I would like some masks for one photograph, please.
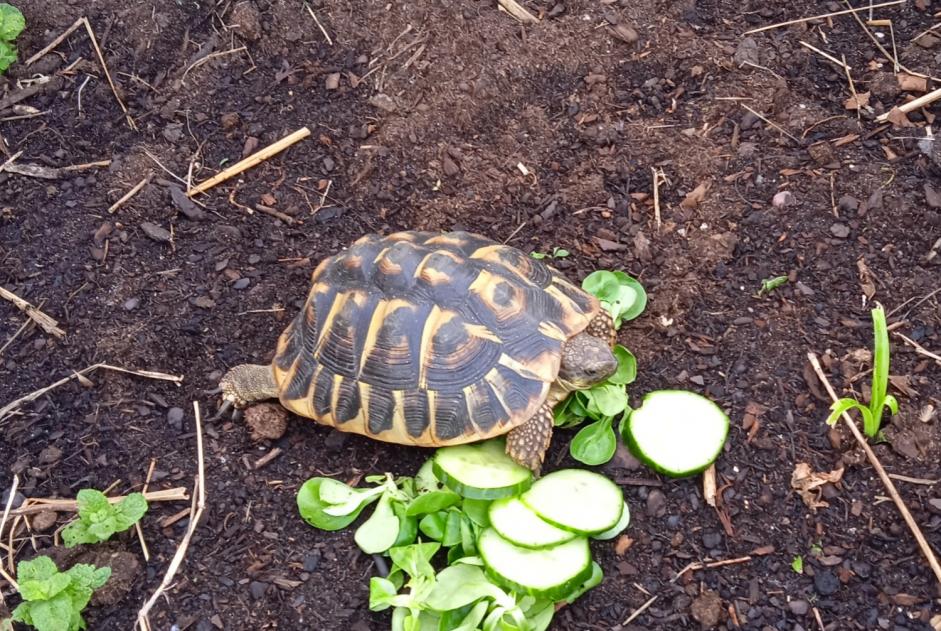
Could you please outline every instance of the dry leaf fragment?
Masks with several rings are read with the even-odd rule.
[[[827,502],[822,500],[820,491],[815,490],[827,483],[836,483],[840,481],[844,472],[843,468],[826,473],[814,472],[808,463],[797,463],[792,474],[791,486],[801,497],[804,502],[812,511],[829,506]]]
[[[869,102],[870,92],[865,92],[857,93],[852,95],[844,101],[844,107],[848,110],[855,110],[860,109],[868,105]]]
[[[892,123],[896,127],[913,127],[914,125],[907,117],[907,116],[902,110],[895,106],[886,116],[886,120]]]
[[[711,180],[705,180],[698,185],[695,189],[687,194],[680,205],[683,208],[691,209],[696,207],[704,200],[705,196],[712,184]]]
[[[867,299],[872,299],[876,292],[875,283],[873,279],[873,275],[871,271],[868,267],[864,259],[860,258],[857,262],[857,266],[859,274],[859,280],[861,288]]]
[[[927,77],[920,77],[904,73],[897,73],[897,79],[901,90],[912,92],[928,92]]]

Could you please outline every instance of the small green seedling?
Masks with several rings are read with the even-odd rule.
[[[804,558],[800,555],[796,555],[792,560],[791,567],[794,572],[798,574],[803,574]]]
[[[26,24],[23,14],[15,7],[7,3],[0,3],[0,73],[5,72],[17,59],[17,50],[13,42],[24,29]]]
[[[842,414],[852,409],[858,410],[863,419],[864,432],[869,438],[874,438],[879,434],[884,406],[888,408],[893,415],[898,413],[898,403],[895,397],[887,393],[890,358],[890,350],[885,312],[881,305],[877,305],[872,311],[874,338],[873,369],[871,387],[871,400],[868,408],[853,398],[843,398],[833,403],[830,414],[826,420],[827,424],[833,426]]]
[[[639,316],[646,306],[647,296],[643,286],[635,279],[623,272],[617,271],[598,270],[587,276],[582,283],[582,289],[594,295],[600,300],[603,307],[608,310],[614,320],[615,327],[620,328],[622,322],[631,320]]]
[[[533,252],[529,255],[533,258],[538,260],[545,259],[548,255],[552,258],[557,259],[565,258],[571,255],[568,250],[558,247],[554,247],[551,253],[547,254],[542,252]]]
[[[77,495],[78,513],[78,520],[68,525],[62,532],[62,538],[67,548],[82,544],[90,544],[106,541],[114,534],[129,529],[143,517],[149,507],[142,493],[131,493],[119,502],[112,504],[102,492],[94,489],[81,489]]]
[[[81,614],[88,603],[94,591],[104,585],[111,575],[111,569],[107,567],[98,568],[89,564],[76,564],[64,572],[60,572],[53,561],[46,555],[32,560],[19,562],[17,566],[17,576],[19,591],[23,601],[12,613],[12,620],[30,625],[39,631],[75,631],[86,628],[86,624]]]
[[[762,280],[761,287],[756,295],[759,297],[769,294],[777,288],[782,286],[788,282],[788,276],[776,276],[778,277],[773,277]]]

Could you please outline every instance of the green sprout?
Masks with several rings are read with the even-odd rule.
[[[777,276],[762,280],[761,287],[758,292],[758,297],[769,294],[777,288],[784,285],[788,282],[788,276]]]
[[[112,504],[102,492],[94,489],[81,489],[77,495],[78,519],[67,526],[62,532],[62,538],[67,548],[82,544],[98,543],[108,540],[113,534],[127,530],[140,520],[149,507],[142,493],[131,493],[119,502]]]
[[[893,415],[898,413],[898,403],[895,397],[887,393],[890,358],[890,348],[884,308],[878,304],[871,312],[873,322],[874,342],[873,367],[870,402],[868,407],[851,398],[843,398],[833,403],[830,414],[826,420],[827,424],[833,426],[842,414],[852,409],[858,410],[863,419],[864,433],[871,438],[875,438],[880,430],[884,406],[888,408]]]
[[[568,250],[558,247],[554,247],[551,253],[547,254],[542,252],[533,252],[529,255],[535,259],[540,260],[545,259],[548,255],[552,258],[557,259],[565,258],[571,255]]]
[[[792,570],[799,575],[803,573],[804,560],[801,555],[797,555],[792,559],[791,566]]]
[[[5,72],[17,59],[17,50],[14,44],[14,40],[24,29],[26,25],[25,18],[19,9],[7,3],[0,3],[0,73]]]
[[[107,567],[98,568],[89,564],[76,564],[64,572],[60,572],[53,561],[46,555],[17,563],[17,577],[20,595],[23,601],[12,613],[12,620],[30,625],[39,631],[75,631],[86,628],[86,624],[81,614],[88,603],[94,591],[104,585],[111,575],[111,569]]]

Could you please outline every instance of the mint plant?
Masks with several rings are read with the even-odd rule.
[[[60,572],[53,561],[46,555],[32,560],[19,562],[17,566],[17,577],[19,584],[19,591],[23,601],[12,613],[12,620],[30,625],[39,631],[74,631],[87,628],[81,614],[88,603],[94,591],[104,585],[111,575],[111,569],[107,567],[98,568],[89,564],[76,564],[64,572]]]
[[[25,18],[19,9],[7,3],[0,3],[0,73],[5,72],[17,59],[17,50],[13,42],[25,28],[26,24]]]
[[[66,547],[73,547],[80,544],[98,543],[108,540],[113,534],[127,530],[140,520],[149,507],[142,493],[131,493],[119,502],[112,504],[102,492],[94,489],[81,489],[77,495],[78,511],[78,520],[71,523],[62,532],[62,537]]]

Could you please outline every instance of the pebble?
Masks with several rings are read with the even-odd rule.
[[[326,76],[325,82],[325,90],[335,90],[339,88],[341,75],[338,73],[331,73]]]
[[[654,489],[649,492],[646,503],[646,511],[648,515],[656,517],[662,517],[666,511],[666,499],[663,493],[658,489]]]
[[[130,311],[134,311],[139,305],[140,301],[137,297],[132,297],[125,301],[123,306],[125,310]]]
[[[803,616],[808,612],[809,608],[809,603],[805,600],[794,600],[787,603],[790,610],[794,615]]]
[[[249,586],[249,590],[251,595],[253,599],[259,599],[263,598],[267,589],[269,585],[266,583],[258,581],[252,581]]]
[[[44,532],[55,526],[57,519],[57,513],[54,511],[47,510],[37,513],[33,518],[31,524],[33,530],[39,532]]]
[[[818,570],[814,576],[814,586],[817,593],[824,596],[828,596],[838,592],[840,585],[840,581],[832,571],[828,570]]]
[[[850,228],[845,224],[838,222],[831,224],[830,231],[832,235],[838,238],[847,238],[850,234]]]
[[[702,536],[703,545],[708,549],[712,549],[718,547],[722,542],[722,536],[718,532],[712,531],[705,531]]]
[[[234,289],[238,290],[242,290],[248,287],[250,283],[250,279],[246,278],[239,278],[233,285]]]
[[[151,222],[144,222],[140,224],[141,230],[151,239],[158,242],[170,242],[172,237],[170,232],[163,228]]]
[[[188,219],[192,221],[200,221],[206,218],[206,213],[190,199],[180,187],[170,185],[169,189],[172,201],[178,210]]]
[[[247,1],[236,4],[232,10],[229,20],[234,26],[236,33],[241,37],[250,41],[256,41],[260,39],[262,34],[262,19],[259,11],[252,2]]]
[[[757,41],[751,37],[746,37],[739,43],[733,56],[733,60],[738,67],[750,64],[758,65],[760,61],[759,56],[759,49]]]
[[[60,460],[62,455],[62,450],[54,445],[49,445],[41,451],[38,457],[38,461],[40,465],[45,465],[52,464]]]
[[[701,624],[703,628],[713,628],[718,624],[722,610],[722,602],[720,596],[715,591],[706,590],[694,600],[690,609],[690,613],[695,620]]]
[[[13,497],[13,500],[11,505],[11,509],[15,509],[20,507],[26,498],[20,492],[16,492]],[[9,489],[6,489],[0,497],[0,503],[5,507],[8,501],[10,497],[9,493]]]
[[[848,212],[855,212],[859,207],[859,200],[854,197],[850,195],[842,195],[838,201],[838,208],[843,211]]]
[[[303,570],[306,572],[315,572],[319,565],[321,558],[321,553],[317,550],[314,551],[304,556],[303,563]]]
[[[389,113],[395,112],[397,108],[396,104],[390,96],[381,93],[375,95],[369,99],[369,103],[375,107]]]
[[[183,409],[178,407],[171,407],[167,413],[167,421],[175,430],[182,431],[182,422],[184,415]]]
[[[638,32],[631,26],[622,22],[617,24],[610,29],[613,35],[625,43],[632,44],[636,43],[639,37]]]

